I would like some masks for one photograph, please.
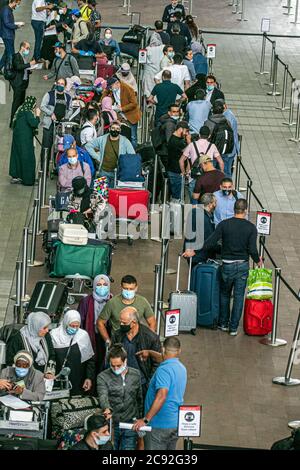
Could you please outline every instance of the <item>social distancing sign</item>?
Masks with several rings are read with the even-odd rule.
[[[202,409],[202,405],[183,405],[179,407],[178,430],[178,437],[200,437],[201,433]]]
[[[271,231],[271,221],[272,215],[270,212],[258,211],[257,214],[256,225],[258,234],[263,235],[270,235]]]
[[[173,309],[175,310],[170,310],[166,311],[165,316],[165,338],[173,336],[178,336],[179,333],[180,309]]]
[[[216,44],[207,44],[207,58],[214,59],[216,56]]]

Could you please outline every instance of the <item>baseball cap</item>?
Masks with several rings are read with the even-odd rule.
[[[68,150],[72,145],[75,141],[74,137],[70,134],[66,135],[64,135],[63,140],[63,144],[64,150]]]
[[[208,155],[202,155],[200,158],[199,163],[202,164],[210,162],[212,162],[212,158]]]
[[[75,16],[79,16],[77,17],[81,16],[81,13],[79,9],[74,9],[72,10],[71,10],[70,14]]]

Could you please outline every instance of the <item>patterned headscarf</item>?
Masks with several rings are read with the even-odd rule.
[[[21,113],[24,111],[29,111],[33,113],[33,110],[36,105],[37,100],[36,97],[32,96],[27,96],[25,99],[24,103],[18,108],[14,116],[13,123],[13,127],[14,129],[15,125],[20,113]]]

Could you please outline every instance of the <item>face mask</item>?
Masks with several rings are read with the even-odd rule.
[[[120,131],[114,130],[110,130],[110,135],[113,137],[118,137],[120,135]]]
[[[174,55],[175,55],[174,52],[169,52],[168,55],[169,58],[172,59],[173,59]]]
[[[98,438],[94,437],[94,442],[95,440],[96,445],[104,445],[110,440],[110,436],[99,436]]]
[[[59,9],[59,15],[63,15],[64,14],[64,10],[63,9]]]
[[[122,291],[122,295],[124,299],[129,300],[130,300],[134,299],[135,295],[135,291],[132,291],[124,289]]]
[[[107,286],[97,286],[95,292],[96,290],[96,294],[100,297],[106,297],[109,293],[109,287]]]
[[[113,34],[105,34],[105,39],[109,40],[110,38],[111,40],[112,35]]]
[[[111,368],[114,374],[118,376],[125,372],[127,368],[127,364],[125,363],[123,366],[116,370],[115,370],[112,368]]]
[[[131,328],[130,324],[128,325],[120,325],[120,330],[121,332],[126,334],[127,333],[131,330]]]
[[[61,57],[59,52],[55,52],[55,56],[59,58]]]
[[[83,195],[86,189],[87,188],[83,188],[83,189],[77,191],[77,195],[81,196],[82,195]]]
[[[125,77],[129,75],[129,72],[121,72],[121,75]]]
[[[66,331],[68,335],[72,336],[76,334],[78,330],[77,328],[67,327]]]
[[[29,49],[26,49],[22,51],[22,55],[25,56],[25,57],[29,55],[30,51]]]
[[[214,85],[207,85],[207,90],[209,91],[213,91],[214,87]]]
[[[24,377],[28,374],[29,370],[28,368],[15,367],[15,371],[17,376],[20,377]]]
[[[179,116],[172,116],[172,119],[177,120],[175,121],[179,120]]]
[[[231,194],[232,190],[222,190],[222,194],[225,196],[229,196]]]
[[[56,90],[59,92],[63,92],[64,90],[64,86],[62,85],[56,85]]]
[[[77,158],[75,157],[71,157],[73,158],[68,158],[68,160],[69,164],[74,165],[77,163]]]

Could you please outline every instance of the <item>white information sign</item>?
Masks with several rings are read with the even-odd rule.
[[[272,214],[269,212],[258,211],[257,214],[256,225],[258,233],[258,234],[263,235],[270,235],[271,231],[271,220]]]
[[[264,18],[266,17],[262,18],[261,23],[261,31],[262,33],[266,33],[270,32],[270,22],[271,22],[270,18]]]
[[[145,49],[140,49],[139,52],[139,64],[146,64],[147,62],[147,50]]]
[[[207,58],[211,58],[212,59],[216,57],[216,44],[207,44]]]
[[[201,434],[202,405],[194,406],[183,405],[179,407],[178,435],[178,437],[199,437]]]
[[[172,310],[166,311],[165,316],[165,338],[173,336],[178,336],[179,332],[180,311],[180,309],[175,309],[177,310]]]

